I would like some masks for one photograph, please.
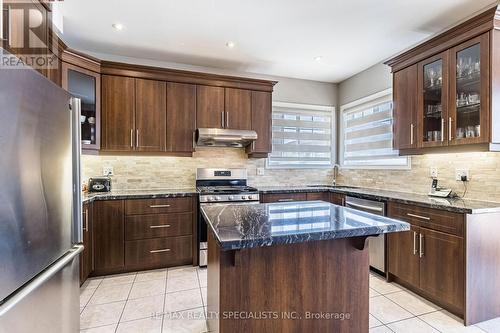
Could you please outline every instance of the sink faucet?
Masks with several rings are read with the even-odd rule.
[[[339,173],[340,165],[338,164],[334,164],[333,167],[333,178],[332,185],[335,186],[336,186],[338,174]]]

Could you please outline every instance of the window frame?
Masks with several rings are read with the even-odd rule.
[[[338,138],[339,146],[339,164],[343,169],[374,170],[386,169],[393,170],[407,170],[411,169],[411,156],[400,156],[400,158],[406,158],[406,165],[400,165],[345,165],[345,161],[344,156],[345,152],[344,137],[345,133],[344,114],[348,110],[356,107],[365,104],[367,108],[374,106],[381,103],[381,98],[383,103],[388,102],[393,102],[392,87],[384,90],[358,99],[349,103],[340,106],[339,119],[339,134]],[[393,120],[394,118],[394,112],[393,114]]]
[[[271,156],[267,156],[265,165],[266,169],[280,169],[282,170],[287,169],[291,170],[312,169],[331,169],[337,162],[337,119],[336,106],[309,104],[287,102],[273,101],[272,103],[272,111],[274,114],[275,107],[298,109],[313,113],[316,111],[326,112],[330,112],[331,116],[330,138],[331,142],[330,146],[331,156],[330,164],[326,165],[304,165],[300,166],[294,165],[270,165]],[[271,140],[273,140],[273,133],[275,132],[271,130]],[[271,116],[271,129],[273,119]]]

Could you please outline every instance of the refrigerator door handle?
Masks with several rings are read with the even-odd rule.
[[[84,247],[81,245],[76,245],[68,252],[51,266],[36,277],[30,282],[16,293],[0,306],[0,318],[30,294],[47,281],[72,261],[83,251]]]
[[[71,98],[70,107],[72,123],[72,144],[73,148],[72,151],[73,173],[73,210],[72,233],[72,244],[83,243],[83,233],[82,210],[82,198],[80,168],[81,142],[81,126],[80,122],[81,108],[81,101],[77,98]]]

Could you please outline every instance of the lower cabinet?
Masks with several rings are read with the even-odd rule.
[[[80,284],[83,284],[85,281],[94,270],[93,243],[93,230],[92,223],[93,219],[92,204],[83,204],[82,212],[83,232],[83,243],[84,249],[80,255]]]
[[[340,193],[320,192],[306,192],[296,193],[290,192],[292,193],[275,193],[261,194],[261,202],[264,203],[282,202],[305,201],[316,201],[316,200],[328,202],[338,205],[344,206],[345,195]]]
[[[94,275],[100,275],[139,270],[161,268],[172,266],[193,264],[194,241],[196,202],[192,197],[182,197],[180,198],[143,199],[98,201],[94,203],[95,226],[94,231],[95,245],[95,266]]]
[[[463,314],[464,308],[465,281],[464,260],[464,241],[462,231],[458,226],[465,223],[464,216],[460,214],[400,204],[388,203],[388,216],[405,221],[411,224],[411,231],[387,234],[388,260],[388,266],[389,280],[395,280],[416,291],[447,309],[459,315]],[[451,230],[449,233],[434,229],[440,229]]]

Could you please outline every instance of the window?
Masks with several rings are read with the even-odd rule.
[[[341,107],[341,133],[340,137],[341,143],[341,161],[342,167],[351,168],[409,168],[409,157],[399,157],[398,151],[393,149],[393,127],[392,90],[387,90],[348,104]]]
[[[272,152],[267,161],[267,166],[271,168],[320,168],[331,167],[334,162],[334,149],[333,130],[335,121],[334,112],[334,107],[275,102],[273,103],[272,122]]]

